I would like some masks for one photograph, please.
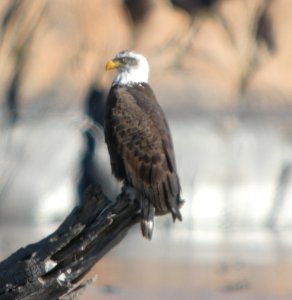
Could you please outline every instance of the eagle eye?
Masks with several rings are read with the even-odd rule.
[[[120,59],[121,61],[124,65],[133,66],[137,65],[137,59],[130,57],[123,57]]]

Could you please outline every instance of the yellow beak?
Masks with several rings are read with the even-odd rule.
[[[105,69],[106,71],[118,68],[119,67],[122,65],[120,61],[116,60],[111,60],[107,62],[105,66]]]

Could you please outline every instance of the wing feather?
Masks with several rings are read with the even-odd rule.
[[[142,88],[121,88],[116,90],[116,96],[117,100],[115,105],[112,109],[111,115],[112,135],[116,142],[118,154],[122,158],[126,176],[125,180],[139,191],[146,198],[152,203],[156,210],[156,214],[163,214],[170,211],[174,218],[182,219],[179,211],[180,191],[180,187],[175,164],[172,142],[168,126],[165,117],[150,88],[146,86]]]

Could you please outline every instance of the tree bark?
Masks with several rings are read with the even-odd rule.
[[[54,233],[40,241],[20,249],[0,263],[0,300],[17,299],[33,300],[76,299],[82,291],[93,279],[80,283],[80,281],[99,259],[123,239],[130,227],[139,221],[139,204],[135,201],[131,201],[123,191],[115,201],[108,200],[99,187],[89,189],[86,193],[85,201],[80,206],[75,208]]]

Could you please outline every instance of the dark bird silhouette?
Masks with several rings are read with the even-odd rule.
[[[139,54],[128,51],[122,51],[116,55],[114,59],[107,63],[106,70],[116,69],[118,73],[113,82],[107,98],[105,120],[105,138],[110,156],[112,172],[117,179],[124,182],[125,186],[135,191],[135,197],[140,200],[141,208],[141,229],[144,237],[151,240],[154,223],[154,215],[161,215],[171,212],[173,220],[182,218],[179,208],[183,202],[180,195],[181,191],[179,180],[177,173],[172,141],[168,125],[164,114],[148,82],[149,65],[145,57]]]

